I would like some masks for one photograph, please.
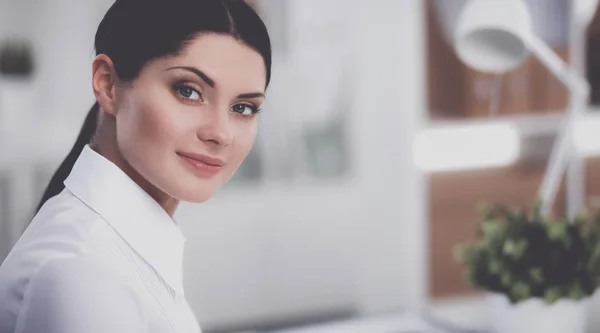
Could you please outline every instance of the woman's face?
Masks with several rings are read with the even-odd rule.
[[[210,198],[223,184],[229,180],[248,154],[255,140],[257,125],[256,113],[263,102],[266,83],[266,71],[263,59],[259,53],[230,36],[215,34],[202,34],[191,42],[179,55],[155,60],[147,64],[136,79],[129,85],[117,85],[115,92],[115,108],[117,144],[122,156],[138,173],[159,190],[176,199],[193,202],[201,202]]]

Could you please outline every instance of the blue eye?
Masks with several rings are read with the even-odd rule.
[[[189,86],[185,85],[179,85],[175,87],[175,89],[178,95],[185,99],[192,100],[199,100],[200,98],[200,93],[195,89]]]
[[[232,107],[232,111],[238,113],[242,115],[247,116],[253,115],[259,112],[258,108],[255,106],[248,104],[237,104]]]

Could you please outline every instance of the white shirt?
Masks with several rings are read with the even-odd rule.
[[[0,333],[139,333],[169,332],[196,333],[200,332],[196,319],[185,299],[182,280],[182,264],[185,239],[176,224],[164,210],[117,166],[86,146],[65,182],[66,189],[46,202],[0,267]]]

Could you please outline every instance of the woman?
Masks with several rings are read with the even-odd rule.
[[[229,180],[251,149],[255,138],[258,114],[270,78],[271,56],[270,42],[265,26],[249,5],[240,0],[117,0],[108,11],[99,26],[95,41],[97,55],[92,64],[93,75],[92,86],[97,102],[90,112],[74,148],[51,180],[36,216],[0,268],[0,333],[163,332],[200,332],[198,325],[184,295],[182,276],[183,236],[172,218],[179,201],[202,202],[211,197],[219,187]]]

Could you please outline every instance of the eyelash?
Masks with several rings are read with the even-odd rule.
[[[244,115],[238,112],[235,112],[243,116],[252,116],[257,114],[261,112],[262,110],[258,108],[254,105],[245,103],[237,103],[239,104],[235,104],[234,107],[240,105],[248,108],[251,110],[251,114],[249,115]]]
[[[201,101],[203,96],[201,92],[193,86],[189,84],[183,83],[176,83],[173,87],[173,89],[176,94],[178,98],[186,102],[189,102],[194,103],[198,101]],[[188,89],[192,91],[194,93],[198,94],[198,100],[195,100],[185,96],[181,93],[183,89]]]
[[[193,86],[189,84],[185,83],[178,83],[173,86],[173,88],[178,98],[188,103],[193,103],[198,102],[196,101],[201,101],[203,96],[201,92]],[[234,107],[240,105],[248,108],[252,111],[250,115],[242,115],[245,116],[250,116],[255,115],[261,112],[263,110],[252,104],[246,103],[239,103],[234,105]],[[194,93],[198,94],[198,100],[195,100],[185,96],[181,93],[182,89],[190,89]],[[237,113],[242,114],[238,112]]]

